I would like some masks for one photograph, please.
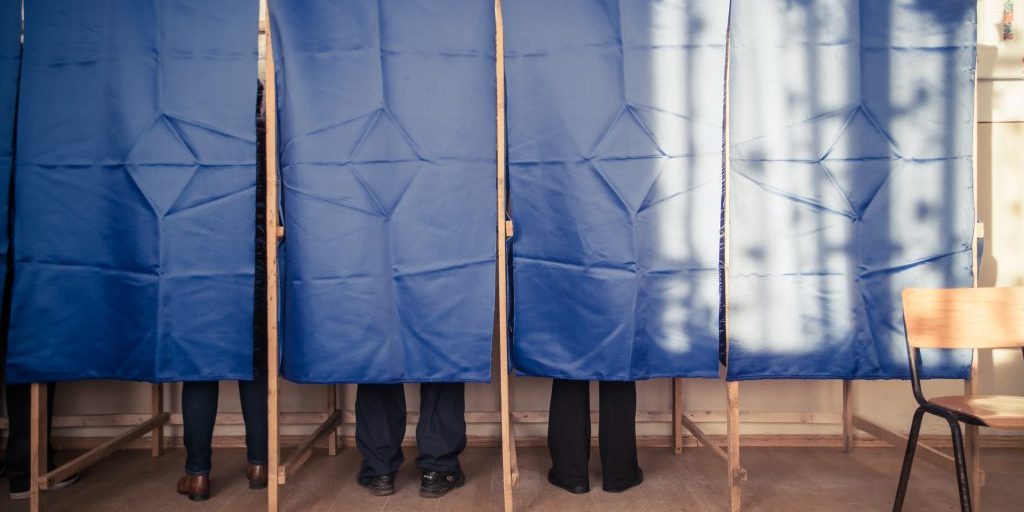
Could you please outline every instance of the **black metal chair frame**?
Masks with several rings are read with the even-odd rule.
[[[913,347],[907,339],[912,386],[914,395],[919,405],[913,417],[897,492],[892,512],[902,511],[923,417],[926,412],[947,420],[950,427],[952,437],[954,457],[961,510],[965,512],[972,512],[972,507],[962,430],[959,422],[979,426],[989,426],[978,418],[929,402],[922,392],[919,370],[920,360],[920,348]],[[1024,356],[1024,346],[1021,350]]]

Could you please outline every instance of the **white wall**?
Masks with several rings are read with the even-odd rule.
[[[1008,44],[998,41],[998,22],[1002,0],[981,0],[979,85],[978,174],[978,216],[986,225],[985,255],[979,283],[983,286],[1024,286],[1024,149],[1024,5],[1018,6],[1018,41]],[[837,424],[809,424],[801,420],[784,423],[758,423],[769,416],[757,413],[798,412],[811,422],[836,421],[841,411],[841,383],[837,381],[766,381],[744,383],[740,386],[742,410],[751,416],[742,425],[743,434],[838,434],[840,430]],[[104,382],[85,382],[60,385],[55,414],[147,413],[149,409],[149,389],[147,385]],[[857,413],[898,431],[906,431],[914,405],[908,382],[856,382],[855,387]],[[982,353],[979,362],[980,393],[1024,394],[1024,363],[1019,352]],[[724,384],[720,381],[686,381],[685,402],[688,412],[716,412],[700,420],[709,434],[722,434],[725,430],[720,414],[725,408]],[[517,411],[546,411],[550,384],[546,379],[515,378],[512,404]],[[285,412],[322,411],[325,402],[323,387],[284,384],[281,407]],[[639,383],[639,410],[671,412],[671,392],[669,380]],[[492,385],[469,385],[466,408],[471,411],[498,411],[497,389]],[[233,383],[222,384],[221,411],[238,412],[237,391]],[[926,382],[926,393],[961,393],[962,382]],[[672,428],[667,424],[643,424],[639,426],[640,436],[668,436]],[[516,426],[519,436],[543,437],[546,428],[541,423]],[[93,436],[108,433],[102,429],[58,429],[56,436]],[[469,435],[497,436],[496,425],[473,425]],[[925,433],[945,434],[945,426],[933,421],[926,423]],[[345,386],[345,409],[351,410],[355,387]],[[415,386],[409,386],[409,409],[415,411],[418,398]],[[171,410],[179,410],[176,386],[168,391]],[[284,427],[283,434],[298,434],[310,431],[313,427]],[[239,435],[239,427],[218,427],[217,435]],[[172,428],[171,435],[180,435],[179,428]],[[986,431],[988,435],[1009,433]],[[591,394],[596,408],[596,393]]]

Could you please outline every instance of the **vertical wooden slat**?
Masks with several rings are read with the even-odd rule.
[[[504,512],[513,512],[513,465],[509,375],[508,367],[507,310],[506,242],[507,238],[506,209],[506,187],[505,78],[503,16],[501,0],[495,0],[494,5],[495,26],[496,74],[496,109],[497,209],[497,272],[499,367],[501,420],[503,485]]]
[[[48,439],[47,432],[48,412],[47,383],[31,383],[30,405],[31,409],[30,418],[30,448],[31,452],[30,457],[30,512],[42,512],[41,482],[48,469],[47,464]]]
[[[727,382],[727,429],[729,462],[728,467],[728,475],[730,491],[730,512],[741,512],[741,485],[743,478],[742,470],[740,463],[739,402],[739,382]]]
[[[974,512],[981,512],[981,498],[984,481],[984,476],[981,469],[980,458],[979,426],[974,425],[965,425],[965,447],[971,493],[972,508]],[[974,349],[974,355],[971,367],[971,378],[964,381],[964,394],[969,395],[977,394],[977,387],[978,351]]]
[[[854,397],[853,392],[853,382],[849,380],[843,380],[842,385],[842,398],[843,402],[842,419],[842,426],[843,448],[846,453],[851,453],[855,446],[855,429],[853,425],[854,404],[853,401]]]
[[[264,87],[264,96],[266,107],[266,156],[266,271],[267,293],[267,324],[268,346],[267,350],[268,380],[268,436],[269,440],[268,461],[268,511],[275,512],[279,511],[279,484],[278,477],[280,460],[279,429],[279,388],[280,384],[278,334],[278,277],[277,244],[279,239],[277,184],[277,121],[276,78],[268,0],[264,14],[268,20],[265,38],[265,61],[266,77]]]
[[[151,384],[151,417],[157,417],[164,411],[164,386],[161,384]],[[159,457],[163,454],[164,438],[164,431],[162,425],[154,429],[151,434],[151,453],[152,457]]]
[[[682,453],[683,443],[683,432],[682,417],[684,413],[683,394],[683,379],[675,378],[672,379],[673,397],[673,422],[672,429],[674,453],[678,455]]]
[[[965,435],[969,480],[971,491],[973,512],[981,512],[981,497],[984,478],[980,464],[979,426],[966,425]],[[977,160],[978,150],[978,94],[976,86],[974,90],[972,144],[972,175],[974,202],[976,208],[978,203],[978,164]],[[979,237],[983,236],[984,225],[976,218],[974,235],[972,241],[972,251],[973,287],[979,287],[979,274],[980,270],[978,257]],[[979,350],[973,350],[970,376],[964,385],[964,393],[968,395],[977,394],[978,390],[977,379]],[[977,84],[979,66],[975,66],[974,84]],[[980,31],[976,31],[976,44],[979,35]]]

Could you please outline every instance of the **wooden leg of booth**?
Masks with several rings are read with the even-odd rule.
[[[514,426],[510,418],[509,440],[511,464],[511,470],[510,468],[512,483],[512,487],[518,486],[520,479],[520,473],[518,465],[516,436]]]
[[[728,465],[730,493],[730,512],[741,512],[741,507],[743,471],[740,465],[739,398],[739,382],[727,382],[727,422],[728,454],[729,458]]]
[[[164,388],[163,384],[151,384],[151,413],[152,417],[156,417],[163,413],[164,409]],[[162,457],[164,445],[164,427],[160,426],[153,430],[151,436],[151,457]]]
[[[979,427],[974,425],[966,425],[965,432],[965,449],[967,456],[970,489],[971,493],[972,508],[973,512],[981,512],[982,509],[981,504],[982,489],[984,484],[984,476],[981,470],[980,463]]]
[[[507,369],[507,357],[504,352],[500,357],[502,364],[500,373],[501,403],[502,470],[504,512],[514,512],[513,489],[517,475],[513,472],[514,448],[513,433],[511,427],[511,417],[509,403],[509,377]],[[504,347],[507,343],[501,343]]]
[[[683,416],[684,412],[683,395],[683,380],[678,378],[672,378],[673,414],[673,425],[672,429],[674,453],[679,456],[682,452],[683,446]]]
[[[965,434],[965,449],[967,457],[969,482],[971,494],[972,508],[974,512],[982,511],[981,500],[985,476],[981,469],[980,458],[980,450],[979,427],[974,425],[966,425]],[[971,368],[971,378],[964,381],[964,394],[969,395],[975,395],[978,391],[978,383],[977,376],[979,351],[974,349]]]
[[[331,415],[338,411],[338,386],[334,384],[328,385],[327,392],[327,414]],[[338,454],[338,439],[337,432],[340,427],[340,422],[334,428],[327,438],[328,454],[330,456],[334,456]]]
[[[275,376],[268,379],[268,487],[268,512],[278,512],[280,499],[279,494],[280,489],[279,474],[280,459],[279,406],[278,394],[279,390],[279,378]],[[276,356],[268,358],[276,360]]]
[[[853,404],[853,382],[845,379],[842,383],[842,401],[843,405],[842,416],[842,426],[843,448],[844,452],[848,453],[852,452],[855,447],[855,429],[853,425],[853,415],[854,411]]]
[[[30,479],[30,512],[42,512],[41,482],[48,469],[47,464],[48,438],[47,434],[48,428],[48,414],[47,383],[32,383],[30,402],[31,411],[30,418],[31,425],[30,440]]]

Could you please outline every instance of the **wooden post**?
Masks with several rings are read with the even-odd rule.
[[[278,319],[278,299],[277,288],[278,278],[277,245],[279,234],[277,203],[277,122],[276,77],[270,23],[268,22],[265,37],[265,63],[266,75],[264,87],[264,94],[266,117],[265,142],[266,154],[266,269],[267,295],[267,323],[268,347],[267,351],[268,379],[268,436],[269,440],[268,459],[268,511],[275,512],[279,511],[279,483],[278,476],[280,460],[279,429],[279,394],[280,378],[279,374]],[[265,15],[269,21],[269,6],[265,6]]]
[[[853,414],[854,407],[853,382],[849,380],[842,380],[843,407],[842,414],[842,426],[843,448],[844,452],[851,453],[855,446],[855,435],[856,431],[853,425]]]
[[[151,384],[151,417],[157,417],[164,412],[164,388],[162,384]],[[163,426],[161,425],[153,430],[151,436],[151,457],[159,457],[163,454],[164,438]]]
[[[967,424],[965,428],[965,448],[968,467],[969,481],[971,493],[972,508],[974,512],[981,512],[981,496],[984,483],[984,477],[980,463],[980,449],[979,426]],[[971,368],[971,377],[964,382],[964,394],[969,395],[977,394],[977,383],[978,351],[974,350]]]
[[[729,462],[728,467],[728,478],[730,490],[730,512],[741,512],[741,483],[743,479],[743,474],[740,462],[739,401],[739,382],[727,382],[727,429]]]
[[[683,425],[682,423],[684,411],[683,396],[683,380],[678,378],[672,378],[673,398],[673,427],[672,425],[674,453],[679,456],[682,452],[683,444]]]
[[[44,383],[31,383],[30,405],[31,409],[30,418],[31,425],[30,442],[30,512],[42,512],[41,482],[48,469],[47,464],[48,442],[48,384]]]
[[[334,415],[338,410],[338,403],[337,384],[331,384],[327,386],[327,415]],[[338,435],[337,437],[338,426],[333,427],[327,439],[328,451],[329,456],[335,456],[338,452]]]
[[[508,226],[506,222],[506,187],[505,76],[502,0],[494,0],[496,66],[496,113],[497,207],[497,263],[498,337],[501,422],[503,484],[504,512],[513,512],[513,458],[511,442],[512,437],[510,408],[508,359],[507,318],[507,278],[506,271],[507,263],[506,245],[508,233]]]

